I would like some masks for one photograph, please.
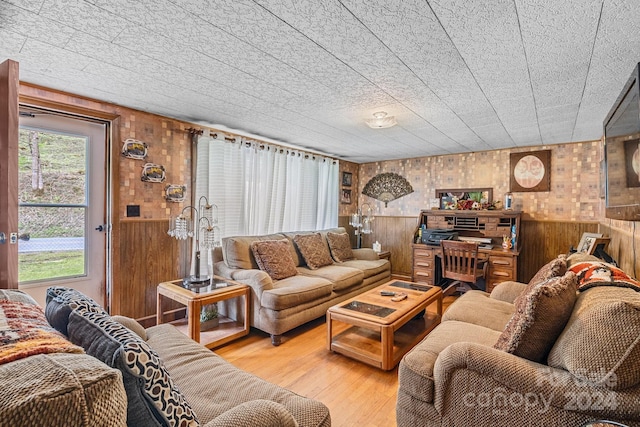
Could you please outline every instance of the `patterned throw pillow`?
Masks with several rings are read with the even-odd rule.
[[[567,267],[566,255],[560,255],[542,267],[534,276],[529,282],[529,285],[534,285],[540,283],[549,279],[553,277],[557,277],[562,276],[566,273]]]
[[[255,241],[251,243],[251,250],[260,269],[264,271],[274,280],[279,280],[294,276],[298,274],[290,249],[290,243],[286,240],[268,240],[266,241]]]
[[[304,259],[307,265],[311,269],[317,269],[321,267],[333,264],[333,262],[328,247],[320,233],[296,235],[293,239]]]
[[[631,277],[619,268],[607,263],[599,261],[588,261],[574,264],[570,267],[570,271],[574,272],[577,276],[578,280],[578,290],[583,291],[595,286],[612,286],[627,287],[640,292],[640,282]]]
[[[551,278],[535,286],[528,292],[524,292],[515,301],[515,312],[505,327],[494,348],[537,362],[544,362],[555,341],[563,330],[571,314],[575,303],[577,279],[573,272],[567,272],[564,276]]]
[[[85,310],[107,314],[102,307],[89,297],[74,289],[65,287],[48,287],[46,294],[46,301],[45,314],[49,324],[65,335],[68,335],[67,328],[70,313],[75,309],[81,308]]]
[[[333,259],[337,262],[342,262],[354,259],[354,255],[351,247],[351,243],[349,237],[346,233],[337,233],[327,232],[327,240]]]
[[[183,395],[176,387],[156,352],[151,348],[133,332],[110,318],[109,314],[90,311],[80,308],[72,311],[69,317],[68,327],[69,337],[72,342],[83,347],[87,353],[108,365],[121,371],[128,401],[127,416],[127,425],[144,426],[182,426],[187,427],[200,425],[195,414]]]

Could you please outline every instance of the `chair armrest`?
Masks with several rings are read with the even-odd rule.
[[[246,402],[226,411],[204,425],[203,427],[243,427],[247,426],[258,427],[297,427],[298,424],[289,411],[282,405],[273,401],[259,399]]]
[[[357,249],[352,249],[355,258],[361,260],[378,260],[379,258],[378,253],[374,251],[370,248],[361,248]]]
[[[434,405],[441,414],[453,397],[462,398],[462,404],[467,405],[466,410],[485,410],[491,412],[509,410],[523,410],[526,403],[530,414],[533,411],[548,411],[551,407],[558,411],[575,411],[592,415],[597,418],[618,418],[632,414],[637,418],[637,391],[633,388],[621,391],[615,391],[602,387],[597,387],[587,381],[577,378],[567,371],[550,367],[481,344],[466,342],[459,342],[450,345],[439,354],[434,367]],[[508,407],[514,402],[523,404],[518,407]],[[590,401],[589,405],[583,404],[586,400]]]
[[[495,286],[490,295],[491,298],[499,300],[510,303],[514,303],[515,299],[523,292],[527,285],[519,282],[511,281],[507,281],[499,283]]]
[[[260,301],[263,291],[273,289],[273,282],[270,276],[265,271],[254,269],[234,269],[230,268],[223,262],[215,263],[216,273],[225,278],[233,280],[250,286]]]

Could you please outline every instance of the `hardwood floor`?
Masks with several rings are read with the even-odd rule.
[[[395,409],[397,390],[397,367],[390,371],[384,371],[327,350],[327,335],[325,319],[318,319],[284,334],[282,346],[276,347],[272,346],[268,335],[253,328],[249,335],[214,350],[219,355],[239,368],[307,397],[321,401],[330,409],[333,427],[357,426],[386,427],[396,426]],[[445,310],[456,297],[445,297],[443,306]]]

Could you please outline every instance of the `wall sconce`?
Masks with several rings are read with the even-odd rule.
[[[373,113],[374,118],[365,120],[368,126],[375,129],[388,128],[393,126],[397,124],[397,122],[394,116],[387,116],[386,112],[381,111]]]
[[[371,206],[367,203],[363,203],[362,207],[359,207],[355,213],[351,215],[350,224],[355,229],[355,233],[357,241],[356,247],[360,249],[362,245],[362,234],[371,234],[372,230],[371,223],[375,218],[372,214]],[[362,208],[366,205],[367,207],[367,214],[363,216],[363,212]]]
[[[206,286],[210,285],[210,275],[200,275],[201,249],[207,250],[220,246],[220,232],[217,225],[218,219],[218,207],[214,204],[210,204],[205,196],[200,197],[198,209],[192,206],[185,207],[177,217],[171,217],[168,232],[169,236],[173,237],[179,240],[185,240],[190,237],[195,237],[195,246],[194,275],[190,275],[183,279],[183,286],[190,288]],[[191,219],[185,215],[185,211],[192,211]]]

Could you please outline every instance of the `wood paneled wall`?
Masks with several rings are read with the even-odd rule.
[[[577,246],[583,232],[598,232],[599,224],[594,222],[571,222],[522,220],[520,236],[521,252],[518,261],[518,280],[527,283],[541,267],[561,253],[568,253],[572,245]],[[364,237],[363,242],[363,247],[371,247],[376,240],[380,242],[383,250],[391,250],[392,275],[411,277],[412,265],[411,243],[418,221],[417,217],[376,217],[373,223],[373,233]],[[345,227],[351,235],[354,247],[355,239],[352,227],[348,225],[349,217],[340,217],[339,226]]]
[[[620,267],[627,273],[634,276],[636,278],[640,279],[640,222],[613,220],[606,220],[606,223],[601,223],[599,232],[606,236],[612,237],[608,246],[607,253],[615,259]]]

